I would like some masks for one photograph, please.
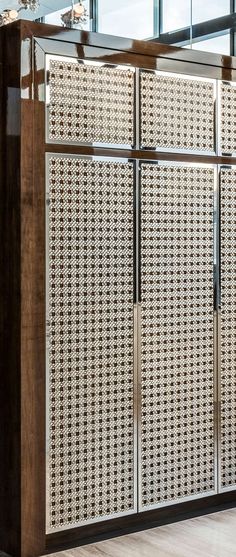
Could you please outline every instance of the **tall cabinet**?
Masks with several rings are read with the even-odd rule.
[[[133,529],[192,513],[235,502],[236,484],[236,195],[236,97],[236,59],[143,42],[20,21],[0,30],[0,93],[3,110],[0,124],[1,234],[1,382],[0,505],[5,510],[0,520],[0,548],[15,556],[31,557]]]

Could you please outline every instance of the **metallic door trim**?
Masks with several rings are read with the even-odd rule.
[[[220,390],[219,386],[220,370],[220,344],[219,340],[220,336],[219,325],[220,297],[220,263],[219,240],[220,221],[219,208],[220,210],[219,201],[219,168],[218,165],[215,169],[214,198],[214,224],[213,222],[214,230],[214,277],[214,435],[215,457],[215,479],[216,493],[219,489],[219,480],[220,452],[219,447],[220,441],[219,418],[219,396]]]

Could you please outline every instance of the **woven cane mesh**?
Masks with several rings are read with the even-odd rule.
[[[199,151],[214,151],[214,88],[213,83],[188,79],[157,75],[154,73],[141,71],[141,146],[148,148],[172,148]]]
[[[82,64],[77,62],[64,62],[53,58],[50,62],[49,77],[49,85],[50,97],[48,127],[49,140],[68,142],[118,144],[133,145],[133,138],[134,73],[131,69],[124,70],[110,66],[106,67]]]
[[[141,208],[142,229],[141,240],[142,307],[141,312],[141,393],[142,399],[141,442],[142,507],[148,506],[214,491],[213,360],[213,195],[214,171],[210,168],[184,167],[167,165],[143,164],[141,174],[142,201]]]
[[[230,82],[222,82],[221,85],[221,149],[223,153],[228,154],[232,154],[236,152],[236,125],[235,121],[236,105],[236,87],[232,86]]]
[[[49,370],[49,506],[50,528],[57,528],[130,511],[134,508],[133,399],[133,165],[129,163],[91,161],[74,157],[50,156],[48,164],[49,186],[48,242],[49,278],[48,296],[50,329],[49,356],[48,364]]]
[[[225,488],[236,484],[236,170],[224,167],[221,171],[221,486]]]

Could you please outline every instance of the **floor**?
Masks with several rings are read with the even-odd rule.
[[[54,554],[53,557],[236,557],[236,509],[228,510],[167,525],[137,533],[127,535],[109,540]]]

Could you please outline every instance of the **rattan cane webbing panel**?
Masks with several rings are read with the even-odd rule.
[[[141,270],[142,297],[141,320],[141,388],[142,406],[141,429],[141,457],[142,507],[176,501],[180,498],[195,496],[214,490],[213,365],[213,200],[214,170],[210,168],[201,168],[148,164],[143,164],[141,174],[142,199],[141,212]]]
[[[50,62],[49,71],[49,80],[50,102],[49,106],[48,131],[49,140],[68,142],[115,144],[133,145],[134,72],[130,69],[124,70],[111,66],[107,67],[83,64],[76,62],[64,62],[53,58]]]
[[[236,152],[236,125],[235,121],[236,107],[236,87],[229,82],[224,82],[220,84],[221,90],[221,151],[226,154],[231,154]]]
[[[142,71],[141,74],[141,147],[152,148],[156,147],[200,151],[214,151],[214,83],[168,76]]]
[[[79,522],[131,511],[134,507],[133,368],[133,165],[129,163],[94,161],[72,157],[50,156],[48,164],[49,199],[48,296],[50,329],[49,364],[49,528],[57,528],[75,524]]]
[[[236,170],[224,167],[221,171],[221,485],[223,489],[236,484]]]

